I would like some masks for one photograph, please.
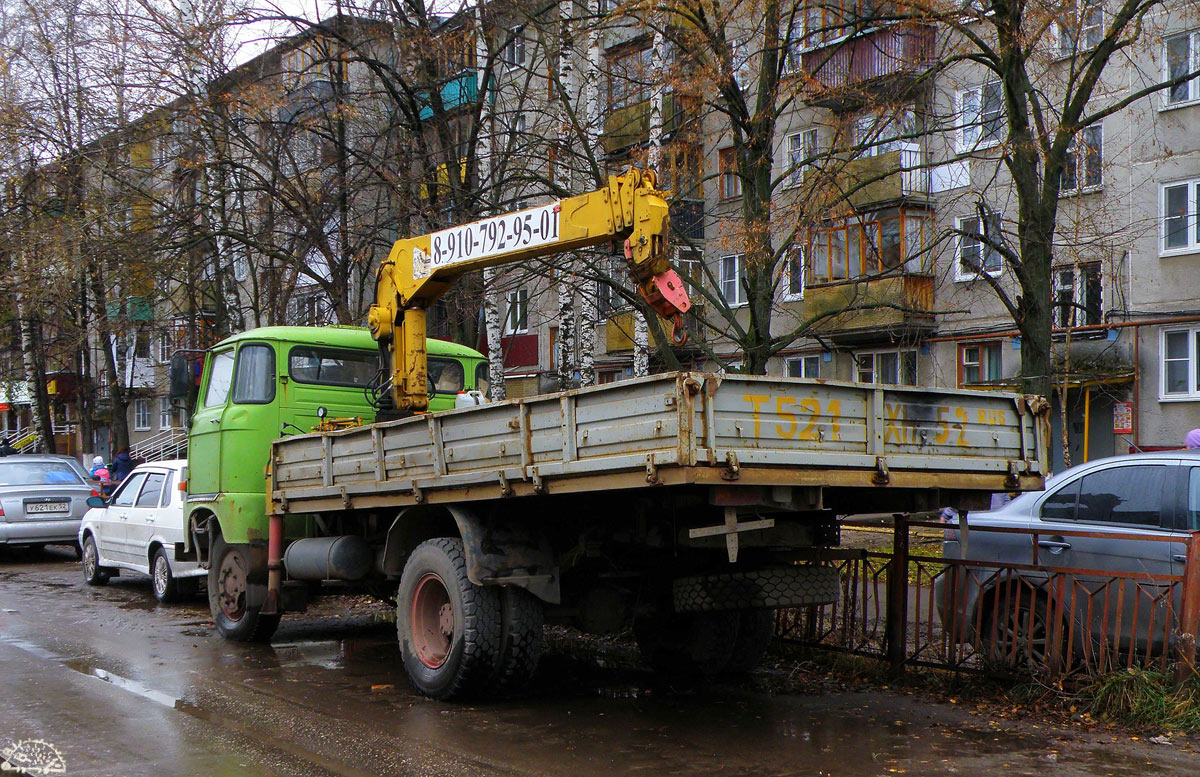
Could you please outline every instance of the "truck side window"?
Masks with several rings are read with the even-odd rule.
[[[489,393],[490,389],[490,381],[489,364],[486,362],[481,362],[476,365],[475,372],[475,389],[479,391],[486,397],[490,397]]]
[[[273,400],[275,393],[275,367],[274,352],[271,346],[264,344],[250,344],[242,347],[239,352],[233,391],[233,402],[241,404],[265,404]]]
[[[224,404],[228,397],[231,384],[234,362],[234,353],[233,348],[213,355],[211,363],[209,382],[204,400],[204,407],[210,407]]]
[[[350,351],[315,347],[294,347],[289,351],[288,360],[289,374],[294,381],[310,384],[355,387],[367,386],[379,371],[379,356],[377,352]]]
[[[430,393],[441,393],[456,394],[464,389],[464,372],[462,364],[456,360],[448,359],[428,358],[428,378],[430,386]]]

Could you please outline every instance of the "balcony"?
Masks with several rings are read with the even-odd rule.
[[[631,146],[649,143],[651,100],[645,100],[613,111],[605,117],[602,143],[606,152],[611,154]],[[680,129],[687,118],[696,113],[688,110],[693,102],[677,94],[668,94],[663,97],[662,115],[664,139]]]
[[[844,183],[841,188],[848,193],[847,198],[850,205],[859,210],[885,203],[894,203],[913,196],[924,197],[928,192],[928,171],[921,168],[921,155],[919,146],[914,143],[905,143],[902,148],[873,156],[863,157],[847,162],[841,173]]]
[[[478,80],[475,71],[465,71],[452,77],[441,86],[439,91],[443,111],[448,113],[460,107],[472,104],[478,100]],[[433,117],[434,111],[432,105],[425,105],[420,109],[419,118],[423,122]],[[419,99],[423,102],[428,102],[428,94],[422,94]],[[493,100],[495,94],[489,91]]]
[[[801,54],[803,70],[812,77],[805,89],[808,100],[823,107],[836,108],[851,107],[885,91],[894,96],[933,64],[934,50],[934,28],[929,26],[894,25],[876,29],[808,50]]]
[[[675,233],[689,240],[703,240],[705,236],[705,224],[704,201],[697,199],[677,199],[670,203],[669,210],[670,222]]]
[[[334,84],[327,80],[317,79],[309,82],[289,92],[285,99],[284,105],[279,108],[279,121],[284,124],[288,124],[305,117],[318,113],[322,106],[326,106],[335,96]]]
[[[902,273],[888,276],[866,276],[847,281],[811,286],[805,292],[805,312],[809,317],[827,313],[832,314],[816,322],[811,329],[813,333],[828,337],[838,344],[853,345],[879,341],[898,336],[921,336],[930,334],[937,328],[934,313],[934,276],[928,274]]]

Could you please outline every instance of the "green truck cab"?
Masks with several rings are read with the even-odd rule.
[[[370,386],[380,370],[380,350],[367,329],[341,326],[313,327],[280,326],[254,329],[227,338],[207,351],[194,412],[190,422],[186,513],[194,548],[185,550],[210,567],[210,600],[224,590],[239,590],[238,601],[212,602],[214,615],[236,632],[240,614],[260,604],[259,573],[265,571],[265,544],[267,540],[266,469],[273,439],[310,432],[320,423],[320,416],[358,419],[365,424],[376,420]],[[438,340],[428,340],[430,411],[453,409],[459,391],[486,390],[487,364],[481,353],[467,347]],[[311,536],[310,518],[295,515],[288,520],[284,534],[289,540]],[[213,577],[232,574],[248,576],[249,581],[222,581]],[[219,557],[230,552],[240,556],[223,565]]]

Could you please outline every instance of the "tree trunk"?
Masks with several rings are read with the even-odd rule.
[[[52,419],[45,382],[45,366],[43,353],[37,342],[39,334],[33,330],[35,326],[40,326],[40,322],[31,320],[27,302],[23,293],[18,293],[16,298],[19,320],[23,366],[32,406],[34,427],[39,435],[47,453],[56,453]]]
[[[95,322],[98,343],[104,355],[104,364],[108,378],[107,383],[111,408],[112,450],[114,454],[129,445],[130,438],[127,415],[128,401],[123,384],[123,378],[116,358],[114,337],[108,322],[107,295],[101,269],[94,263],[90,277],[96,312]]]

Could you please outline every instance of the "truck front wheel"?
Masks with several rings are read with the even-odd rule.
[[[233,641],[246,642],[264,642],[269,640],[281,620],[279,615],[260,615],[260,605],[250,603],[248,594],[253,571],[248,550],[244,545],[226,543],[222,537],[217,536],[213,542],[208,579],[208,597],[215,626],[222,636]]]
[[[468,578],[462,540],[455,538],[436,538],[421,543],[409,556],[402,574],[397,597],[397,628],[400,650],[406,671],[417,690],[432,698],[442,700],[461,697],[485,689],[493,679],[502,650],[503,617],[499,589],[474,585]]]

